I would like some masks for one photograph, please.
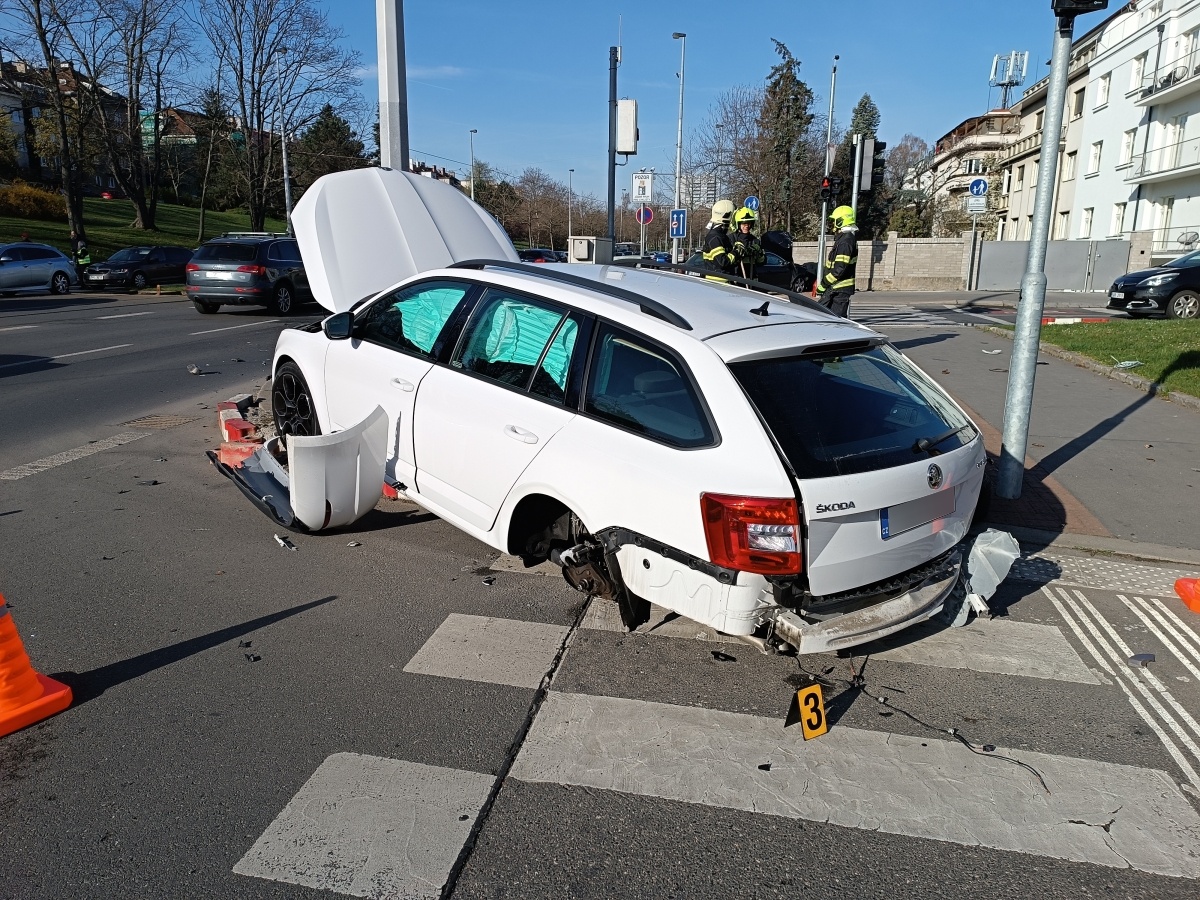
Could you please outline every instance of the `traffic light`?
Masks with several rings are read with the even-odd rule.
[[[863,142],[862,167],[860,171],[859,184],[859,192],[868,192],[884,181],[886,143],[867,137]]]
[[[838,176],[833,176],[830,178],[832,199],[835,201],[840,198],[843,182],[842,178]]]
[[[827,202],[833,198],[833,193],[832,180],[828,175],[822,179],[820,193],[820,197],[822,201]]]
[[[1108,5],[1108,0],[1051,0],[1052,10],[1057,16],[1074,16],[1090,12],[1106,9]]]

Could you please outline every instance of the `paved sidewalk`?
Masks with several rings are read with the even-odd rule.
[[[869,291],[856,294],[857,300],[874,303],[892,303],[916,306],[935,304],[961,308],[968,307],[981,308],[1016,308],[1020,299],[1018,291]],[[1064,291],[1048,291],[1045,300],[1045,309],[1103,309],[1109,300],[1105,291],[1082,292]]]
[[[995,500],[989,517],[995,524],[1022,531],[1027,540],[1200,565],[1200,413],[1043,353],[1038,362],[1022,495],[1017,501]],[[895,344],[965,405],[980,426],[990,455],[999,452],[1012,341],[979,328],[907,331],[891,334]]]

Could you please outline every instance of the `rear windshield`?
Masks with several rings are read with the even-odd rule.
[[[246,262],[254,261],[258,253],[258,245],[238,242],[230,242],[226,243],[211,243],[203,245],[197,250],[192,258],[195,261],[213,261]]]
[[[731,370],[766,422],[799,478],[816,478],[865,472],[902,465],[954,450],[972,441],[977,434],[963,414],[949,402],[923,372],[891,347],[881,346],[864,351],[842,355],[787,357],[730,364]],[[916,448],[921,439],[931,441],[942,440],[924,450]],[[956,427],[963,430],[947,436]]]
[[[150,248],[128,248],[118,251],[111,256],[108,261],[113,262],[130,262],[143,260],[150,252]]]

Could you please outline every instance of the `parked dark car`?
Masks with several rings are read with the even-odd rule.
[[[186,277],[185,267],[192,257],[193,251],[183,247],[169,246],[153,247],[143,246],[125,248],[114,253],[106,261],[90,265],[83,271],[83,283],[85,287],[104,289],[114,287],[141,290],[150,285],[183,282]]]
[[[286,234],[260,233],[232,233],[209,241],[198,248],[186,266],[187,293],[199,313],[213,314],[224,304],[265,305],[274,315],[286,315],[294,311],[299,303],[312,297],[297,241]]]
[[[800,266],[790,263],[782,257],[770,251],[765,251],[766,261],[755,268],[754,280],[777,287],[802,293],[810,291],[815,280],[815,265]],[[701,252],[696,252],[686,260],[685,266],[698,268],[707,268]]]
[[[521,261],[539,263],[555,263],[559,261],[555,251],[542,248],[532,248],[518,251],[518,255]]]
[[[78,285],[78,278],[75,267],[69,258],[56,248],[49,245],[25,242],[0,245],[0,295],[5,295],[23,289],[49,290],[52,294],[66,294],[73,285]]]
[[[1176,319],[1195,320],[1200,314],[1200,251],[1195,251],[1157,267],[1128,273],[1117,278],[1110,287],[1108,309],[1124,311],[1132,317],[1163,316]]]

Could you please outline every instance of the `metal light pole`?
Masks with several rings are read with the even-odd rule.
[[[474,135],[478,133],[478,129],[470,129],[469,133],[470,137],[470,197],[473,202],[475,199],[475,160],[473,148],[473,143]]]
[[[1017,499],[1021,496],[1041,324],[1047,283],[1045,264],[1054,189],[1056,185],[1060,135],[1067,85],[1074,19],[1074,14],[1057,16],[1040,154],[1040,170],[1025,273],[1022,282],[1006,398],[1002,445],[997,472],[996,489],[999,496],[1006,499]]]
[[[573,190],[573,174],[574,170],[572,167],[569,171],[569,184],[568,207],[568,243],[573,233],[572,222]],[[568,253],[570,249],[568,246]]]
[[[681,40],[681,58],[679,76],[680,82],[678,124],[675,170],[674,209],[679,209],[681,202],[681,175],[683,132],[685,56],[686,50],[686,33],[674,32],[671,38]],[[679,243],[679,238],[672,238],[672,262],[676,263],[680,262]]]
[[[403,17],[403,0],[377,0],[377,47],[380,129],[380,166],[408,171],[410,159]]]
[[[292,234],[292,223],[291,219],[292,205],[290,179],[287,150],[287,132],[284,106],[283,77],[284,71],[281,59],[287,54],[288,50],[287,46],[281,46],[278,50],[279,58],[277,62],[278,84],[278,95],[281,137],[281,152],[286,221],[288,234]]]
[[[834,112],[834,102],[836,83],[837,65],[840,55],[835,55],[832,69],[827,128],[827,138],[824,177],[828,177],[832,167],[832,160],[830,150],[832,143],[832,132]],[[820,225],[816,284],[821,284],[823,280],[826,257],[826,223],[828,218],[829,208],[828,201],[823,199]]]

